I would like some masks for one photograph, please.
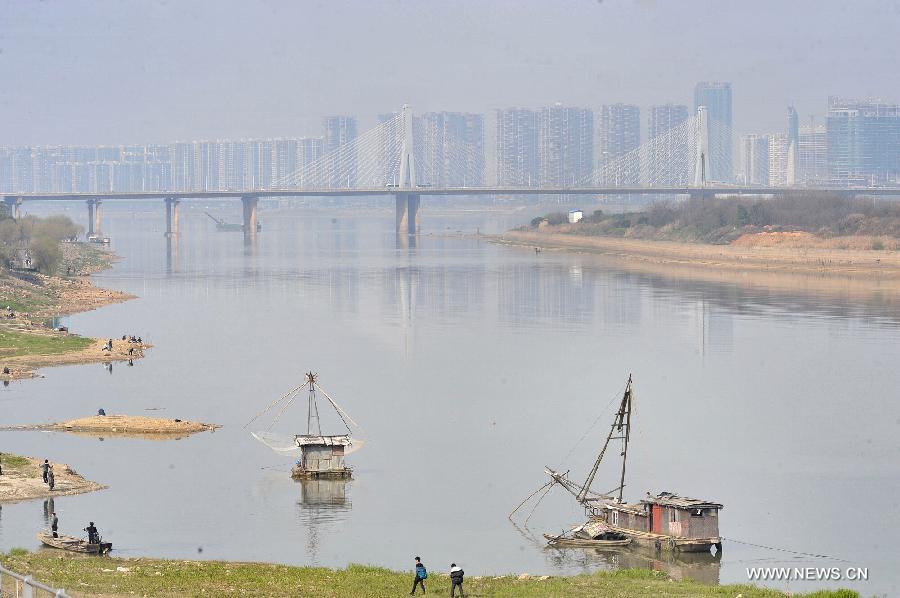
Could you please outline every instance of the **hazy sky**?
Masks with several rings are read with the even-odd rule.
[[[670,101],[692,104],[693,85],[699,80],[724,80],[733,82],[735,127],[739,133],[783,130],[787,104],[795,103],[804,124],[811,112],[822,115],[828,95],[875,96],[900,101],[900,3],[887,1],[763,0],[736,2],[726,0],[480,1],[266,1],[0,0],[0,145],[17,144],[165,142],[180,139],[319,135],[323,114],[356,113],[367,127],[376,114],[410,103],[417,112],[432,110],[486,111],[508,105],[536,106],[557,101],[591,107],[621,101],[647,106]]]

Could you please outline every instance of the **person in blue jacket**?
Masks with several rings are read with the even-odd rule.
[[[421,585],[423,592],[423,594],[426,593],[425,580],[427,577],[427,571],[419,556],[415,556],[415,575],[413,587],[410,595],[414,595],[418,586]]]

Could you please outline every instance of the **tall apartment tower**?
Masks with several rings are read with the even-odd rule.
[[[827,149],[830,184],[844,186],[892,185],[900,181],[900,105],[887,103],[879,100],[850,100],[831,97],[828,104],[827,121]]]
[[[753,134],[742,136],[740,141],[741,177],[743,183],[749,185],[759,185],[764,186],[769,184],[769,140],[767,136]]]
[[[825,126],[821,124],[816,125],[812,118],[809,125],[799,128],[799,140],[797,156],[798,161],[797,180],[807,185],[825,185],[828,181],[828,140]]]
[[[709,119],[708,127],[709,135],[709,164],[710,170],[708,179],[712,181],[729,182],[733,179],[732,146],[732,92],[731,83],[725,82],[701,82],[696,84],[694,92],[694,110],[705,105]]]
[[[335,151],[330,165],[325,165],[326,169],[331,172],[331,180],[323,182],[328,186],[343,188],[355,185],[357,173],[356,155],[350,155],[350,149],[338,150],[341,146],[345,146],[356,138],[358,133],[356,117],[343,115],[326,117],[324,121],[324,133],[325,145],[324,149],[327,154]]]
[[[537,116],[534,110],[517,108],[497,109],[495,113],[496,127],[496,149],[495,153],[496,167],[496,182],[498,186],[510,186],[533,187],[539,185],[538,166],[538,147]]]
[[[480,186],[484,185],[484,146],[483,115],[451,112],[427,113],[415,120],[414,127],[415,142],[420,144],[419,157],[423,162],[417,172],[420,182],[434,186],[467,187]]]
[[[640,166],[635,160],[622,170],[617,170],[613,172],[605,167],[617,159],[640,146],[640,111],[638,106],[619,103],[611,105],[606,105],[601,108],[597,129],[598,135],[598,154],[597,158],[598,170],[604,174],[604,179],[596,182],[601,185],[636,185],[640,183]]]
[[[794,152],[792,150],[792,143],[788,134],[774,134],[768,136],[768,152],[769,170],[768,185],[775,187],[782,187],[794,185],[794,168],[791,157]]]
[[[677,164],[671,159],[676,156],[688,156],[692,148],[688,147],[690,140],[687,136],[674,137],[676,136],[662,137],[668,131],[681,125],[687,121],[689,116],[689,108],[685,105],[668,103],[651,107],[648,119],[648,139],[657,139],[656,143],[651,145],[648,168],[649,184],[659,186],[676,186],[688,183],[691,172],[690,165],[685,160],[682,173],[673,168]]]
[[[538,110],[536,118],[538,141],[539,182],[545,186],[573,186],[582,182],[591,175],[593,164],[593,140],[594,134],[593,113],[590,109],[575,107],[566,107],[558,104]]]

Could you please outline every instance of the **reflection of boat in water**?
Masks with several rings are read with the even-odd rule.
[[[90,543],[85,540],[71,536],[60,534],[56,537],[47,532],[42,532],[37,534],[37,538],[45,545],[50,547],[74,552],[90,554],[107,554],[112,548],[112,543],[100,541],[99,543]]]
[[[346,465],[344,457],[362,446],[362,442],[351,438],[349,425],[355,423],[345,411],[317,384],[317,374],[308,371],[305,383],[293,389],[271,404],[251,420],[252,422],[277,404],[284,403],[275,420],[288,408],[303,389],[308,389],[308,403],[307,434],[296,434],[290,441],[268,432],[253,432],[253,436],[277,452],[298,457],[292,470],[292,477],[296,479],[349,479],[352,475],[352,468]],[[334,435],[323,435],[322,432],[316,395],[317,390],[323,394],[333,407],[347,429],[348,434]],[[313,419],[317,433],[313,434]]]
[[[585,482],[580,485],[568,478],[567,473],[560,473],[548,468],[544,471],[552,478],[543,488],[549,489],[558,484],[571,493],[584,508],[591,521],[580,529],[584,531],[595,524],[602,534],[613,532],[631,540],[633,544],[647,546],[657,551],[668,550],[680,552],[709,552],[713,545],[721,552],[721,539],[718,528],[718,512],[723,506],[713,502],[684,497],[668,492],[662,492],[655,495],[648,494],[637,503],[627,503],[623,501],[627,455],[632,425],[632,406],[633,394],[632,379],[630,375],[607,438]],[[602,461],[612,442],[621,440],[621,472],[618,486],[609,492],[599,493],[592,490],[592,485]],[[584,539],[603,539],[588,533]]]
[[[298,481],[301,492],[299,503],[299,517],[307,534],[307,550],[311,563],[317,564],[320,545],[320,537],[329,537],[334,535],[326,531],[333,525],[339,526],[346,520],[352,508],[352,504],[348,495],[348,490],[350,483],[347,479],[302,479]]]
[[[560,567],[570,567],[574,566],[578,569],[590,568],[647,569],[658,571],[677,581],[689,579],[708,585],[716,585],[720,583],[721,553],[684,553],[668,551],[656,551],[655,548],[645,547],[638,544],[632,544],[627,547],[617,548],[589,547],[585,546],[571,547],[548,545],[546,549],[551,562]]]

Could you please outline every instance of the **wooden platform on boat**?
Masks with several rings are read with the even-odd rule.
[[[633,541],[628,538],[620,540],[599,540],[554,536],[546,533],[542,535],[548,540],[548,545],[554,547],[574,547],[597,548],[615,548],[628,546]]]
[[[107,554],[112,548],[112,543],[108,542],[102,542],[98,544],[91,544],[82,539],[58,533],[58,537],[53,537],[52,533],[45,532],[37,533],[37,538],[45,545],[50,547],[74,552],[90,554]]]

